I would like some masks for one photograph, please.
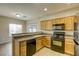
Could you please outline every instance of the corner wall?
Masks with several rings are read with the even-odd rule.
[[[21,24],[23,27],[22,31],[25,32],[26,32],[26,21],[14,19],[12,18],[1,16],[0,17],[0,44],[11,41],[11,38],[9,36],[9,24],[13,23],[14,24]]]

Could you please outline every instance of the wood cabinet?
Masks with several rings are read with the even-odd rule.
[[[59,18],[52,20],[53,24],[61,24],[65,22],[64,18]]]
[[[40,37],[36,38],[36,51],[37,51],[43,47],[43,39],[44,41],[43,37]]]
[[[22,42],[18,42],[20,43],[20,47],[19,52],[20,50],[20,56],[26,56],[27,54],[27,42],[25,41],[20,41]]]
[[[31,51],[29,50],[30,46],[28,46],[28,42],[30,42],[26,40],[22,41],[13,40],[13,55],[16,56],[28,56],[28,55],[29,52],[27,50]],[[50,49],[51,45],[51,37],[49,36],[43,36],[35,38],[35,45],[36,45],[33,49],[35,48],[35,52],[46,46],[47,47],[49,47]],[[27,39],[25,38],[19,38],[23,40],[23,39]],[[31,42],[32,42],[32,41],[31,40]],[[28,49],[28,47],[29,47],[29,48]],[[32,47],[31,46],[31,48],[32,48]]]
[[[73,38],[70,38],[66,37],[65,42],[65,53],[72,55],[76,54],[74,52],[74,50],[75,44],[73,40]]]
[[[46,22],[44,21],[42,21],[40,22],[41,26],[41,30],[45,30],[46,26]]]
[[[49,48],[51,48],[51,37],[49,36],[45,36],[44,42],[43,40],[44,46],[45,46]]]
[[[64,18],[65,20],[65,30],[68,31],[73,31],[74,29],[74,24],[75,20],[74,22],[75,18],[74,20],[75,17],[68,17]]]
[[[76,20],[78,19],[74,16],[70,16],[68,17],[58,18],[51,20],[45,20],[40,22],[41,26],[41,30],[52,30],[54,24],[65,24],[65,30],[69,31],[73,31],[74,29],[74,22],[78,21]]]
[[[12,46],[12,55],[15,56],[19,56],[19,44],[18,40],[13,39]]]
[[[36,39],[36,51],[37,51],[43,47],[46,47],[51,48],[51,36],[45,36],[37,38]]]
[[[44,22],[46,22],[46,26],[45,24],[46,27],[46,30],[52,30],[52,20],[48,20]]]
[[[74,22],[78,21],[76,20],[78,19],[74,16],[70,16],[68,17],[59,18],[52,20],[53,25],[54,24],[65,24],[65,30],[68,31],[73,31],[74,29]]]
[[[52,30],[52,20],[44,20],[46,21],[42,21],[40,22],[41,26],[41,30]]]

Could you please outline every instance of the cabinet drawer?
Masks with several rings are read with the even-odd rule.
[[[65,43],[74,44],[74,42],[73,38],[65,38]]]

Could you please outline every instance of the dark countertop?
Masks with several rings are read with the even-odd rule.
[[[17,40],[20,41],[29,40],[33,39],[44,36],[50,36],[51,38],[52,34],[39,33],[27,33],[29,34],[25,33],[27,34],[24,33],[20,34],[22,33],[18,34],[13,34],[12,38]]]
[[[12,39],[17,39],[19,41],[28,40],[40,37],[44,36],[48,36],[53,37],[53,35],[51,34],[39,32],[34,32],[32,33],[22,33],[14,34],[12,35]],[[72,35],[65,35],[65,38],[70,38],[74,39],[74,36]],[[27,38],[25,39],[19,39],[21,38]]]

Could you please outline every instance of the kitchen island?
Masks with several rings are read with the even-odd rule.
[[[46,47],[51,48],[51,35],[50,34],[36,33],[22,33],[20,34],[13,34],[13,45],[12,43],[13,51],[13,56],[30,56],[34,54],[34,53],[38,51],[42,48],[46,46]]]

